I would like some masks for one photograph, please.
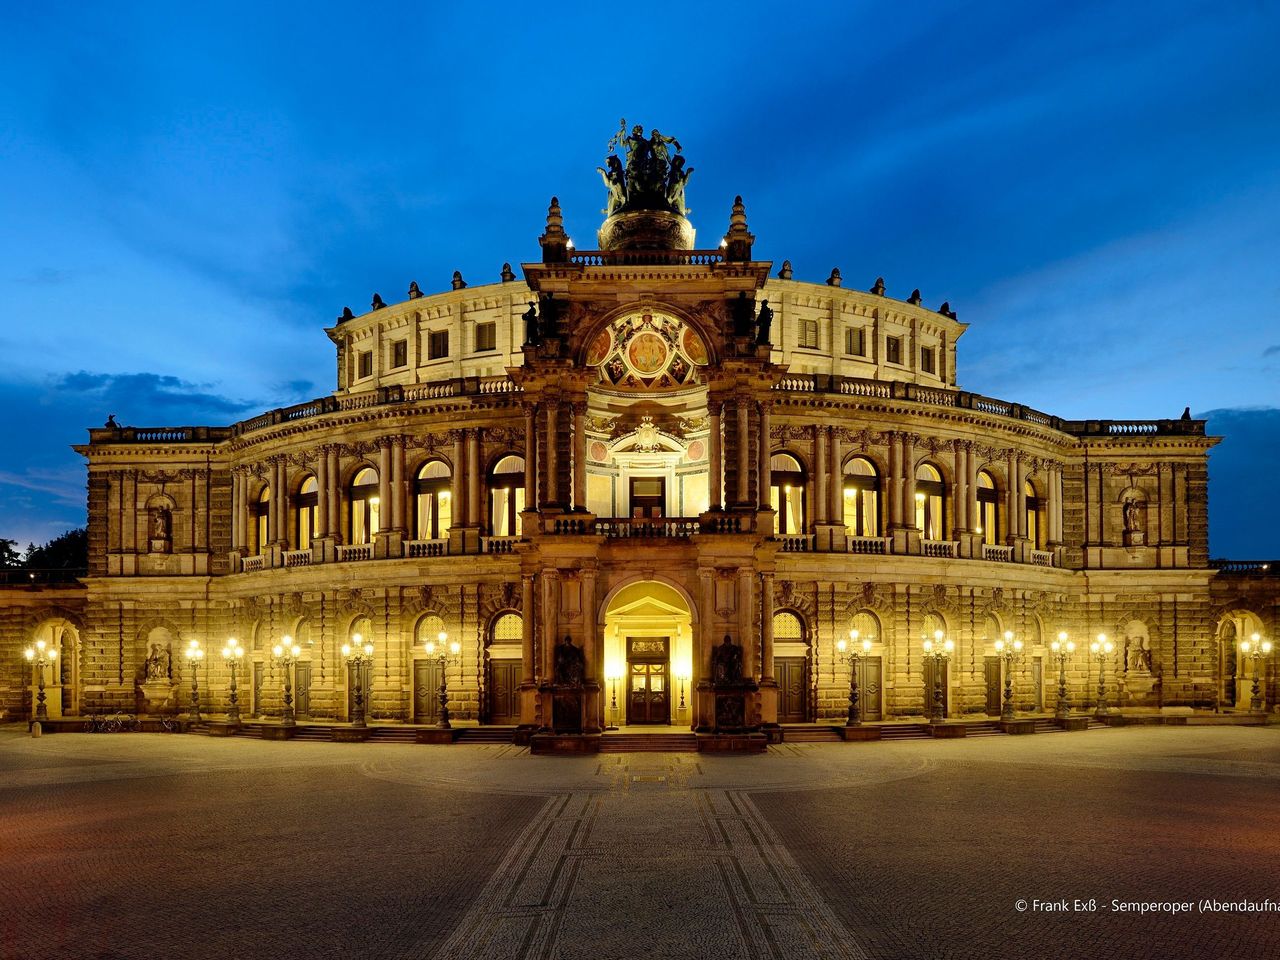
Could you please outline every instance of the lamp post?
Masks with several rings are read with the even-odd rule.
[[[1013,687],[1013,669],[1022,656],[1023,642],[1019,639],[1015,639],[1012,631],[1005,631],[1003,638],[996,640],[995,647],[998,655],[1003,658],[1005,675],[1004,694],[1001,717],[1002,721],[1011,721],[1015,719],[1015,713]]]
[[[1066,662],[1074,652],[1075,648],[1074,642],[1069,640],[1067,632],[1059,632],[1057,639],[1051,643],[1052,657],[1058,661],[1059,684],[1057,705],[1055,711],[1055,718],[1059,720],[1068,719],[1070,706],[1068,698],[1065,669]]]
[[[238,666],[242,659],[244,651],[235,638],[229,638],[227,645],[222,649],[222,655],[230,670],[229,700],[227,714],[228,722],[237,725],[241,724],[236,681]]]
[[[1097,659],[1099,667],[1098,696],[1095,715],[1099,720],[1106,717],[1108,709],[1106,698],[1105,673],[1106,661],[1114,650],[1114,646],[1104,633],[1100,633],[1095,641],[1090,644],[1091,653]]]
[[[616,664],[608,668],[607,679],[611,686],[611,702],[610,707],[612,720],[611,724],[606,725],[605,730],[618,730],[618,722],[617,685],[620,678],[619,669]]]
[[[191,639],[184,654],[191,668],[192,674],[192,697],[191,719],[193,723],[201,723],[200,700],[198,682],[198,667],[204,656],[205,652],[198,640]]]
[[[944,636],[943,630],[936,630],[933,639],[925,639],[923,643],[924,657],[933,663],[934,678],[930,716],[930,723],[941,723],[944,719],[942,682],[942,675],[951,653],[954,649],[954,642]]]
[[[439,632],[437,641],[427,640],[424,645],[427,656],[436,660],[440,669],[439,708],[439,718],[436,726],[440,729],[451,729],[448,706],[447,671],[449,664],[458,662],[460,653],[460,643],[456,641],[448,641],[447,632],[443,630]]]
[[[290,636],[286,635],[282,637],[282,643],[273,646],[273,662],[281,666],[283,673],[283,701],[281,722],[283,726],[295,726],[293,706],[292,683],[292,669],[301,651],[300,647],[295,644]]]
[[[1250,640],[1242,641],[1240,645],[1242,652],[1252,660],[1253,671],[1250,708],[1252,712],[1262,712],[1264,708],[1264,702],[1260,688],[1259,663],[1261,658],[1270,654],[1273,646],[1270,641],[1261,640],[1260,635],[1256,632],[1251,635]]]
[[[373,662],[374,645],[370,642],[364,641],[361,634],[355,632],[351,639],[353,644],[344,644],[340,650],[354,674],[355,714],[351,726],[362,728],[366,726],[362,680],[365,666]]]
[[[33,721],[43,721],[48,719],[46,702],[45,683],[45,668],[56,661],[58,654],[57,648],[49,645],[45,640],[41,639],[35,642],[34,646],[27,647],[24,652],[25,659],[32,664],[37,673],[37,692],[34,704]]]
[[[850,667],[849,709],[846,726],[853,727],[861,724],[857,675],[859,662],[862,657],[868,655],[872,645],[870,640],[864,638],[859,644],[859,631],[851,628],[848,641],[842,638],[837,643],[838,658]]]

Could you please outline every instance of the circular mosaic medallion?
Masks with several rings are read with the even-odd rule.
[[[703,458],[704,452],[704,446],[702,440],[694,440],[689,445],[687,449],[687,459],[691,461],[699,461]]]
[[[608,449],[605,444],[599,441],[595,441],[591,444],[590,451],[590,458],[597,463],[603,463],[608,461]]]
[[[598,332],[591,342],[587,352],[586,361],[587,366],[596,366],[603,362],[608,355],[612,345],[612,339],[610,331],[607,327]]]
[[[707,365],[709,359],[706,347],[702,339],[697,332],[689,327],[685,327],[682,338],[682,344],[685,355],[695,364],[699,366]]]
[[[656,334],[649,332],[642,332],[634,338],[628,346],[627,355],[631,366],[638,372],[645,375],[657,373],[666,362],[668,350],[665,342]]]

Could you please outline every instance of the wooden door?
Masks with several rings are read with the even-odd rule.
[[[252,713],[259,717],[265,717],[265,712],[263,705],[262,692],[265,670],[265,664],[261,662],[255,662],[253,666],[252,689]]]
[[[641,662],[630,663],[627,700],[627,724],[665,724],[670,722],[670,695],[667,672],[667,664],[663,662]]]
[[[521,661],[516,659],[498,659],[489,661],[489,676],[488,681],[489,703],[488,722],[492,724],[517,724],[519,720],[518,686],[520,677]]]
[[[439,704],[438,697],[440,682],[440,667],[438,662],[418,660],[414,665],[414,723],[433,724],[439,721]]]
[[[861,719],[865,721],[878,721],[882,719],[881,699],[882,661],[881,657],[862,657],[858,665],[859,704]]]
[[[986,656],[984,660],[984,670],[986,689],[986,711],[989,716],[1000,716],[1002,712],[1002,696],[1001,658],[997,656]]]
[[[935,685],[935,660],[927,657],[924,662],[924,713],[926,717],[930,716],[933,708]],[[949,661],[943,665],[939,679],[942,702],[942,714],[944,718],[949,715],[949,692],[948,685]]]
[[[1033,708],[1035,712],[1042,712],[1044,708],[1043,685],[1043,660],[1040,656],[1032,659]]]
[[[808,721],[808,689],[806,665],[807,661],[805,657],[777,657],[774,662],[775,676],[779,687],[778,716],[778,723],[802,723]]]
[[[294,712],[297,719],[310,719],[309,690],[310,692],[312,665],[310,661],[297,661],[294,666]]]
[[[639,477],[630,479],[630,497],[631,517],[636,518],[659,518],[665,516],[665,477]]]

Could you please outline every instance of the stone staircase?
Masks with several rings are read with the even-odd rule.
[[[825,742],[843,742],[843,738],[834,726],[819,724],[781,724],[782,742],[786,743]]]
[[[893,723],[883,725],[881,729],[881,741],[914,740],[925,740],[930,739],[926,724],[920,723],[902,724]]]
[[[694,753],[698,751],[696,735],[691,732],[650,734],[636,734],[607,732],[600,739],[600,753],[666,752],[679,753]]]
[[[369,742],[386,743],[415,743],[416,733],[415,729],[410,727],[395,727],[380,726],[371,728]]]
[[[515,725],[509,726],[494,725],[492,726],[469,727],[458,729],[455,742],[473,744],[512,744],[516,729]]]

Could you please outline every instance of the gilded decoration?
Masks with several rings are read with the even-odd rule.
[[[600,384],[610,387],[654,391],[678,389],[697,381],[696,367],[708,365],[709,351],[700,333],[683,321],[667,315],[648,310],[621,318],[595,335],[587,346],[586,363],[598,368]]]

